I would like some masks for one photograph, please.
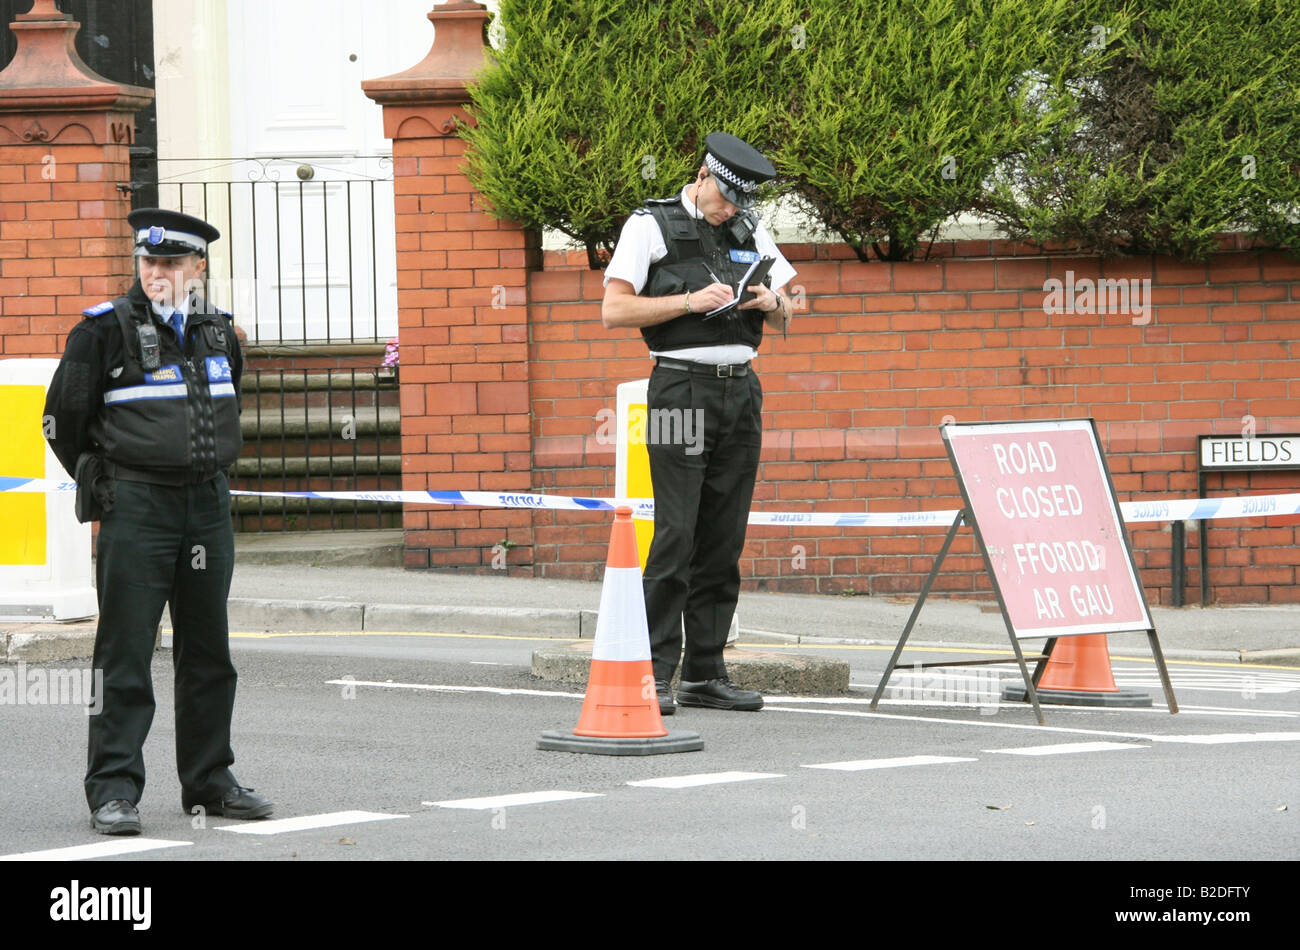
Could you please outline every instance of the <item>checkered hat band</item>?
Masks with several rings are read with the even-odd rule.
[[[163,242],[173,242],[192,247],[198,252],[206,251],[207,245],[206,241],[193,234],[172,229],[164,229],[162,241],[152,242],[149,228],[138,230],[136,240],[136,246],[155,246]]]
[[[746,180],[741,178],[718,160],[710,153],[706,153],[705,163],[712,173],[722,178],[734,187],[746,193],[753,192],[758,186],[756,182]]]

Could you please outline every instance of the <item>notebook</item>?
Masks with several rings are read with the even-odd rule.
[[[765,278],[774,262],[774,258],[768,257],[761,257],[753,262],[745,274],[737,284],[733,291],[735,295],[729,302],[708,312],[704,315],[705,319],[727,313],[738,308],[740,304],[753,300],[757,295],[746,288],[753,285],[760,284]]]

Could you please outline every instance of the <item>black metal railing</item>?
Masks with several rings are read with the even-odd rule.
[[[396,376],[381,370],[264,370],[245,373],[241,385],[244,450],[237,464],[231,488],[255,492],[361,491],[399,490],[401,486],[400,424]],[[401,504],[385,502],[232,495],[232,511],[238,532],[328,530],[397,527],[401,524]]]
[[[397,335],[394,208],[391,159],[386,156],[285,158],[209,160],[200,168],[196,159],[160,161],[159,203],[203,218],[222,231],[222,240],[214,243],[209,254],[208,293],[215,304],[233,312],[254,346],[381,342]],[[225,176],[222,180],[204,180],[215,173]]]

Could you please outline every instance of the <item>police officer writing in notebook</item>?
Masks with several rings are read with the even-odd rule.
[[[763,699],[758,692],[738,688],[727,676],[722,653],[739,594],[739,565],[761,448],[762,389],[752,367],[765,325],[784,332],[791,318],[791,305],[782,290],[795,273],[751,208],[759,185],[775,176],[773,165],[748,143],[724,132],[707,135],[705,156],[695,178],[676,196],[649,202],[627,220],[606,272],[602,316],[606,328],[638,328],[656,362],[648,384],[649,434],[647,444],[655,503],[655,529],[643,579],[657,696],[662,714],[676,711],[670,684],[680,657],[681,679],[676,699],[680,705],[735,710],[759,710]],[[743,302],[736,288],[754,263],[771,259],[767,278],[742,288]],[[663,438],[668,432],[695,437]]]
[[[165,210],[139,209],[127,216],[134,233],[138,278],[125,296],[91,307],[71,333],[47,395],[46,423],[53,452],[78,484],[78,518],[100,521],[96,564],[99,611],[93,666],[102,673],[101,712],[89,718],[88,767],[84,784],[93,830],[112,835],[140,834],[138,806],[146,782],[142,749],[156,711],[150,674],[155,638],[164,605],[169,605],[174,637],[176,758],[185,813],[257,819],[271,814],[275,805],[234,780],[230,736],[236,679],[228,648],[227,599],[232,576],[234,547],[226,471],[241,451],[238,389],[243,362],[230,315],[211,307],[199,293],[207,264],[207,246],[221,235],[199,218]]]

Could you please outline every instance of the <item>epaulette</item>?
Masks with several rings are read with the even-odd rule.
[[[681,200],[681,195],[679,194],[671,197],[652,199],[647,199],[645,204],[650,205],[669,205],[677,203]]]
[[[96,317],[107,313],[113,310],[113,301],[106,301],[83,310],[83,315],[87,317]]]

